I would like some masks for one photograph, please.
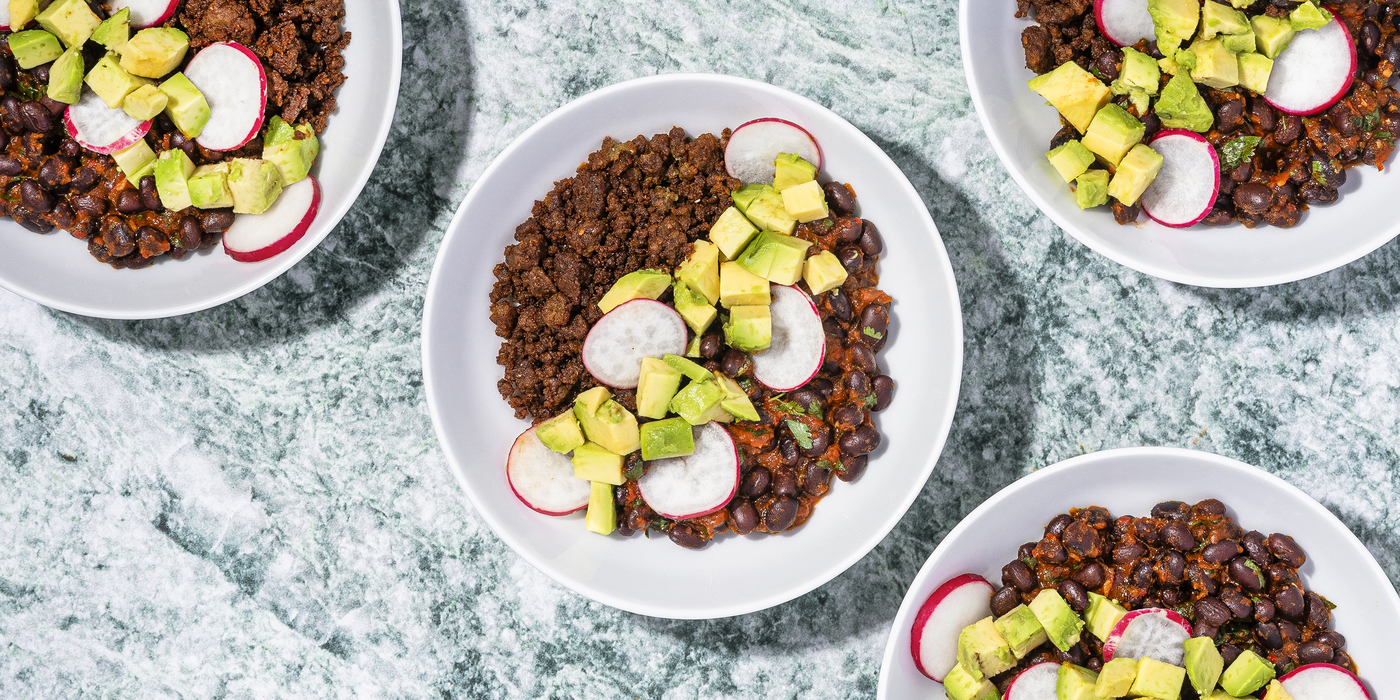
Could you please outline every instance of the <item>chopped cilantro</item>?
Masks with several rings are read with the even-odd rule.
[[[877,332],[871,327],[865,326],[862,331],[864,335],[868,336],[877,340],[882,340],[885,334]]]
[[[785,421],[795,440],[803,449],[811,449],[813,444],[809,427],[803,423],[790,419]]]
[[[1373,134],[1374,138],[1378,140],[1387,141],[1394,141],[1395,137],[1391,132],[1387,131],[1378,131]]]
[[[1326,184],[1325,172],[1321,160],[1313,160],[1311,164],[1311,170],[1313,179],[1320,184]]]
[[[873,392],[860,400],[868,408],[875,406],[878,402],[878,398]]]
[[[1033,569],[1037,563],[1033,557],[1027,557],[1020,560],[1025,564]]]
[[[1220,154],[1222,161],[1222,168],[1227,171],[1233,170],[1253,157],[1255,148],[1262,138],[1255,136],[1241,136],[1226,143],[1220,150]]]
[[[1369,132],[1374,130],[1378,124],[1380,119],[1379,109],[1377,109],[1362,118],[1362,126],[1365,131]]]
[[[805,410],[797,402],[790,400],[775,398],[773,401],[773,405],[778,411],[791,414],[801,415],[805,414]]]

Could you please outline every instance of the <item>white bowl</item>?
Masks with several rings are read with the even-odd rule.
[[[809,100],[767,84],[719,75],[666,75],[629,81],[594,92],[561,108],[527,130],[496,158],[467,196],[447,232],[430,281],[423,329],[424,375],[432,420],[451,468],[480,515],[507,544],[544,573],[584,596],[627,611],[666,618],[711,618],[749,613],[790,600],[828,581],[861,558],[887,534],[917,496],[933,468],[950,427],[960,383],[962,348],[961,312],[950,263],[936,229],[918,194],[891,160],[866,136],[835,114]],[[884,289],[894,297],[892,338],[880,359],[899,386],[892,406],[876,418],[884,439],[867,472],[855,484],[833,481],[833,488],[807,524],[781,536],[742,538],[726,535],[700,552],[684,549],[662,537],[604,537],[585,531],[582,514],[553,519],[529,510],[513,496],[505,478],[504,463],[510,444],[529,424],[516,419],[495,388],[504,371],[494,362],[499,346],[487,309],[493,269],[534,202],[551,190],[553,181],[570,176],[608,134],[620,139],[662,133],[679,124],[694,136],[765,116],[782,117],[804,126],[820,140],[830,177],[853,184],[863,210],[883,231],[887,250],[880,263]]]
[[[1392,662],[1394,629],[1400,629],[1400,599],[1385,573],[1358,539],[1332,513],[1298,489],[1267,472],[1232,459],[1192,450],[1165,448],[1126,448],[1094,453],[1070,459],[1020,479],[981,504],[948,534],[914,579],[897,614],[887,642],[878,687],[878,697],[892,699],[942,697],[942,687],[916,670],[910,651],[911,625],[920,606],[940,583],[960,573],[977,573],[1000,587],[1000,567],[1015,557],[1020,544],[1040,539],[1047,521],[1072,507],[1102,505],[1116,517],[1124,515],[1146,516],[1154,504],[1172,499],[1192,503],[1213,497],[1227,504],[1228,512],[1244,529],[1290,534],[1309,556],[1300,573],[1306,589],[1318,591],[1340,606],[1333,612],[1335,629],[1346,637],[1348,650],[1376,698],[1375,689],[1400,688],[1400,667]]]
[[[1400,233],[1400,220],[1389,210],[1400,191],[1400,177],[1390,163],[1382,173],[1368,166],[1351,169],[1337,204],[1311,209],[1293,229],[1264,226],[1251,230],[1238,224],[1218,228],[1199,225],[1185,230],[1162,226],[1144,216],[1136,226],[1118,226],[1107,206],[1080,211],[1069,188],[1044,158],[1051,139],[1061,126],[1056,111],[1025,85],[1035,75],[1025,67],[1020,34],[1032,21],[1013,17],[1014,3],[962,0],[960,14],[962,56],[973,102],[992,145],[1010,174],[1041,210],[1077,240],[1114,261],[1150,275],[1197,286],[1234,288],[1272,285],[1303,279],[1340,267],[1370,253]]]
[[[86,243],[60,231],[38,236],[8,219],[0,220],[0,238],[6,254],[0,256],[0,286],[48,307],[86,316],[122,319],[162,318],[195,312],[225,303],[255,290],[281,275],[313,250],[343,218],[370,177],[393,121],[400,75],[402,43],[398,0],[346,0],[345,29],[354,35],[345,52],[347,80],[337,92],[338,107],[321,137],[322,149],[313,173],[322,186],[321,211],[304,237],[285,252],[259,263],[240,263],[227,256],[219,245],[178,261],[163,256],[152,266],[137,270],[117,270],[98,262],[87,252]]]

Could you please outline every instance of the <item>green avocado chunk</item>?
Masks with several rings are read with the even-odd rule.
[[[1251,26],[1256,36],[1258,52],[1271,59],[1276,59],[1280,53],[1287,48],[1296,32],[1288,19],[1270,17],[1266,15],[1259,15],[1251,18]]]
[[[607,313],[623,303],[636,299],[656,299],[671,286],[671,275],[663,270],[644,269],[629,273],[620,278],[599,301],[597,305],[602,312]]]
[[[227,181],[228,168],[226,163],[217,163],[198,167],[187,181],[193,206],[200,209],[231,208],[234,204],[233,196]]]
[[[1289,22],[1294,31],[1300,31],[1320,28],[1331,22],[1333,18],[1331,12],[1316,5],[1312,0],[1308,0],[1297,7],[1289,14]]]
[[[154,173],[158,192],[163,206],[172,213],[194,206],[188,186],[188,179],[195,170],[194,164],[182,150],[173,149],[161,153],[157,160]]]
[[[1029,608],[1044,628],[1052,644],[1062,651],[1066,651],[1079,641],[1084,623],[1059,593],[1053,589],[1043,589],[1030,604]]]
[[[1235,53],[1229,50],[1218,38],[1193,43],[1190,50],[1197,58],[1196,66],[1190,70],[1193,81],[1218,89],[1228,88],[1238,84],[1238,61]]]
[[[45,30],[26,30],[12,33],[9,38],[9,46],[19,67],[27,70],[55,60],[63,54],[64,50],[57,37]]]
[[[682,377],[681,373],[669,364],[653,357],[644,357],[641,361],[641,368],[636,395],[637,414],[643,417],[655,419],[665,418],[670,402],[679,388]]]
[[[1099,675],[1095,685],[1095,693],[1102,699],[1119,698],[1128,695],[1137,676],[1139,663],[1136,659],[1120,657],[1105,663]]]
[[[713,379],[697,382],[692,382],[674,396],[670,403],[670,410],[683,418],[691,425],[700,425],[715,420],[722,420],[728,416],[721,405],[724,398],[724,392]]]
[[[260,159],[236,158],[228,161],[228,184],[234,200],[233,213],[261,214],[271,207],[282,192],[280,176],[272,164]]]
[[[1086,209],[1106,205],[1108,201],[1108,187],[1110,183],[1110,175],[1106,170],[1089,170],[1076,179],[1075,197],[1077,205],[1082,209]]]
[[[79,100],[83,84],[85,65],[81,47],[73,47],[64,52],[53,64],[50,69],[50,78],[47,90],[48,97],[58,102],[75,105]]]
[[[1162,662],[1150,657],[1144,657],[1139,660],[1136,677],[1129,692],[1131,695],[1152,698],[1156,700],[1179,700],[1182,686],[1186,675],[1186,669]]]
[[[123,8],[99,24],[93,32],[91,40],[106,47],[110,51],[119,51],[130,38],[130,8]]]
[[[1220,687],[1232,696],[1241,697],[1251,694],[1268,684],[1275,677],[1275,669],[1273,664],[1249,650],[1244,650],[1224,672],[1220,679]]]
[[[1185,654],[1185,667],[1192,686],[1200,696],[1208,696],[1219,680],[1223,669],[1223,658],[1211,637],[1194,637],[1183,643]]]
[[[743,305],[730,308],[728,320],[722,325],[727,344],[743,351],[754,353],[765,350],[771,345],[772,337],[771,311],[767,305]]]
[[[957,664],[946,676],[943,683],[949,700],[1000,700],[1000,694],[995,686],[987,679],[975,677],[971,674],[961,664]]]
[[[1219,35],[1239,34],[1248,31],[1249,27],[1248,19],[1244,13],[1220,3],[1207,0],[1202,9],[1202,27],[1201,38],[1207,40]]]
[[[639,431],[635,416],[619,403],[611,398],[611,394],[605,387],[593,387],[575,398],[574,413],[587,439],[616,454],[625,455],[640,449]]]
[[[1071,140],[1053,149],[1046,154],[1051,164],[1066,182],[1072,182],[1086,171],[1094,162],[1094,155],[1078,141]]]
[[[667,354],[662,357],[663,362],[692,381],[704,381],[713,377],[712,373],[697,363],[683,357],[671,354]]]
[[[1060,666],[1057,677],[1056,694],[1058,700],[1101,700],[1096,691],[1098,675],[1089,669],[1066,662]]]
[[[686,456],[694,453],[695,447],[692,426],[683,418],[671,418],[641,424],[641,456],[644,461]]]
[[[160,90],[167,95],[168,100],[165,112],[185,137],[192,139],[197,138],[210,119],[211,109],[203,93],[182,73],[176,73],[160,84]]]
[[[1214,117],[1209,107],[1201,95],[1196,85],[1185,71],[1178,71],[1167,84],[1157,102],[1155,111],[1165,128],[1182,128],[1202,133],[1209,131],[1214,122]]]
[[[796,154],[786,153],[780,153],[775,160],[775,175],[773,184],[774,188],[780,191],[815,179],[817,167]]]
[[[1145,126],[1138,118],[1116,104],[1108,104],[1095,116],[1081,141],[1084,146],[1111,166],[1116,167],[1127,153],[1140,142],[1145,132]]]
[[[1148,0],[1148,11],[1153,20],[1159,51],[1165,56],[1172,56],[1182,43],[1195,34],[1201,14],[1200,0]]]
[[[1012,652],[1017,659],[1022,659],[1031,651],[1044,643],[1048,638],[1042,626],[1027,606],[1020,604],[995,621],[995,627],[1010,646]]]
[[[81,49],[83,44],[91,37],[94,31],[103,22],[87,4],[86,0],[53,0],[36,18],[41,26],[61,39],[66,47]]]
[[[578,423],[571,410],[545,421],[536,427],[536,435],[540,442],[552,451],[563,454],[578,448],[586,442]]]
[[[285,187],[306,178],[319,152],[320,146],[315,131],[308,122],[294,127],[283,121],[280,116],[273,116],[264,139],[263,159],[273,163],[278,169]]]
[[[992,678],[1015,666],[1017,659],[1007,641],[998,630],[992,618],[988,617],[962,629],[958,639],[957,656],[958,664],[963,667],[975,678]]]

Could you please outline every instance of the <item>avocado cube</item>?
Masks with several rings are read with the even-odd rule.
[[[1267,90],[1274,62],[1274,61],[1258,53],[1243,53],[1238,55],[1240,86],[1257,94],[1264,94]]]
[[[127,148],[112,154],[113,158],[132,185],[139,187],[140,180],[153,172],[157,156],[146,141],[142,139]]]
[[[670,403],[670,411],[680,416],[691,425],[701,425],[726,415],[720,404],[724,398],[724,392],[713,379],[696,382],[692,382],[674,396]]]
[[[1114,601],[1091,591],[1088,595],[1090,602],[1089,608],[1085,612],[1086,629],[1097,638],[1101,640],[1107,639],[1110,633],[1127,613],[1126,609]]]
[[[1062,651],[1066,651],[1079,641],[1084,623],[1059,593],[1053,589],[1043,589],[1030,604],[1029,608],[1044,628],[1051,643]]]
[[[803,277],[813,295],[821,294],[842,286],[849,275],[836,256],[829,251],[824,250],[817,254],[806,259],[803,273]]]
[[[1133,683],[1136,678],[1139,663],[1136,659],[1120,657],[1105,663],[1098,676],[1095,686],[1095,694],[1106,699],[1123,697],[1129,694]]]
[[[1215,688],[1223,670],[1223,658],[1212,639],[1208,637],[1194,637],[1183,643],[1185,667],[1192,686],[1200,696],[1207,696]]]
[[[1032,79],[1028,84],[1029,88],[1043,97],[1054,107],[1081,133],[1087,129],[1094,116],[1110,100],[1111,92],[1100,80],[1073,62],[1068,61],[1052,71]]]
[[[138,88],[128,95],[122,104],[122,108],[128,115],[139,121],[147,121],[153,119],[166,109],[168,98],[164,92],[154,85],[147,84]]]
[[[123,8],[99,24],[93,32],[91,40],[106,47],[110,51],[120,51],[129,39],[130,8]]]
[[[702,366],[685,358],[670,354],[663,355],[662,361],[673,369],[689,379],[697,382],[711,379],[714,375]]]
[[[784,206],[783,198],[779,191],[767,185],[759,185],[759,190],[751,190],[751,185],[733,193],[735,205],[752,223],[760,229],[774,231],[785,234],[791,234],[796,225],[796,220],[789,214]]]
[[[1156,178],[1163,166],[1163,157],[1146,145],[1138,144],[1122,160],[1109,185],[1108,194],[1127,206],[1133,206]]]
[[[1236,54],[1249,53],[1254,53],[1257,45],[1257,39],[1251,28],[1246,33],[1233,35],[1223,35],[1219,37],[1222,43],[1227,49]]]
[[[728,319],[723,326],[726,344],[746,352],[755,353],[766,349],[771,345],[772,335],[771,313],[769,306],[763,305],[732,306]]]
[[[1210,130],[1214,122],[1214,115],[1186,71],[1180,71],[1169,81],[1155,107],[1155,111],[1164,126],[1170,128],[1182,128],[1204,133]]]
[[[1296,31],[1301,31],[1320,28],[1332,21],[1333,17],[1328,10],[1318,7],[1312,0],[1308,0],[1297,6],[1289,15],[1290,26]]]
[[[306,178],[319,152],[320,146],[313,127],[307,122],[294,128],[287,124],[277,115],[270,120],[270,127],[264,139],[264,147],[263,158],[275,164],[282,176],[284,186],[292,184]]]
[[[1220,679],[1220,687],[1232,696],[1241,697],[1252,693],[1264,687],[1275,675],[1275,669],[1272,663],[1249,650],[1244,650],[1224,672]]]
[[[590,415],[597,413],[605,402],[614,396],[606,387],[598,386],[585,391],[579,394],[575,399],[575,406],[576,410],[580,405]]]
[[[1244,9],[1249,7],[1253,5],[1256,0],[1231,0],[1231,6],[1237,9]]]
[[[721,402],[721,407],[733,417],[742,421],[756,421],[761,419],[751,401],[740,385],[732,379],[721,373],[714,373],[715,380],[724,393],[725,398]]]
[[[707,330],[718,316],[717,310],[707,301],[705,297],[683,282],[677,281],[673,285],[673,301],[676,310],[686,323],[697,336]]]
[[[643,417],[655,419],[665,418],[669,404],[679,388],[682,377],[681,373],[662,360],[652,357],[644,357],[641,362],[641,368],[636,394],[637,414]],[[645,430],[643,430],[643,449],[645,454]]]
[[[67,50],[54,62],[50,69],[50,79],[46,94],[53,100],[67,104],[76,104],[79,100],[83,83],[85,65],[81,47],[74,47]]]
[[[1042,626],[1027,606],[1020,604],[995,621],[995,627],[1008,644],[1016,659],[1022,659],[1031,651],[1046,642],[1048,638]]]
[[[784,207],[787,213],[798,222],[805,223],[824,219],[828,216],[829,212],[825,199],[825,194],[820,185],[814,179],[801,184],[786,188],[781,191]]]
[[[629,273],[618,280],[598,302],[599,309],[606,313],[625,302],[637,299],[656,299],[671,286],[671,275],[663,270],[645,269]]]
[[[616,528],[616,508],[614,500],[612,486],[606,483],[592,482],[589,502],[585,520],[586,530],[604,535],[611,534]]]
[[[1148,11],[1153,20],[1158,48],[1164,56],[1172,56],[1181,43],[1195,34],[1201,14],[1200,0],[1148,0]]]
[[[194,164],[182,150],[173,149],[161,153],[156,163],[154,172],[158,191],[163,206],[174,213],[193,206],[188,186],[188,179],[195,170]]]
[[[1097,675],[1089,669],[1066,662],[1060,666],[1057,677],[1056,690],[1057,700],[1101,700],[1096,693]]]
[[[1073,182],[1077,177],[1085,172],[1095,161],[1094,156],[1081,142],[1071,140],[1051,150],[1046,155],[1051,164],[1066,182]]]
[[[692,455],[695,449],[692,426],[683,418],[672,418],[645,423],[641,426],[642,460],[647,461]]]
[[[1224,691],[1217,688],[1217,689],[1201,700],[1257,700],[1253,695],[1249,695],[1237,698],[1237,697],[1230,695]]]
[[[703,295],[707,303],[711,305],[717,303],[719,296],[719,263],[720,249],[713,243],[701,240],[694,243],[692,253],[676,270],[674,277],[689,286],[695,291]]]
[[[1210,0],[1206,0],[1202,9],[1202,27],[1201,38],[1208,40],[1218,35],[1227,35],[1243,33],[1249,29],[1248,19],[1245,14],[1231,7]]]
[[[1294,700],[1278,679],[1275,679],[1270,681],[1264,694],[1261,700]]]
[[[133,75],[155,79],[161,78],[172,72],[181,64],[189,49],[189,36],[180,30],[168,27],[156,27],[139,30],[126,42],[121,54],[121,67]]]
[[[625,455],[640,449],[640,439],[636,418],[618,402],[608,397],[612,395],[604,389],[601,393],[591,393],[603,387],[597,387],[576,397],[574,407],[574,413],[587,439],[616,454]],[[596,406],[591,411],[589,406]]]
[[[976,678],[959,664],[955,666],[946,676],[944,680],[944,686],[949,700],[1000,700],[1000,694],[991,682],[983,678]]]
[[[775,175],[773,183],[774,188],[781,191],[791,187],[815,180],[817,167],[796,154],[780,153],[775,160]]]
[[[1196,55],[1197,63],[1190,73],[1194,81],[1219,89],[1235,86],[1239,84],[1238,73],[1238,61],[1235,53],[1231,52],[1218,38],[1205,41],[1196,41],[1191,48],[1191,52]]]
[[[990,616],[964,628],[960,633],[958,639],[957,654],[958,664],[966,669],[973,678],[992,678],[1016,665],[1016,658],[1010,646],[998,630]]]
[[[1129,692],[1133,695],[1153,698],[1157,700],[1179,700],[1181,688],[1185,679],[1186,669],[1162,662],[1150,657],[1142,657],[1138,662],[1137,673]]]
[[[204,94],[182,73],[176,73],[160,85],[161,91],[166,94],[168,101],[165,111],[177,128],[189,139],[198,138],[210,117],[210,108]]]
[[[1076,181],[1075,197],[1077,205],[1082,209],[1087,209],[1104,205],[1108,203],[1108,186],[1110,182],[1110,174],[1104,170],[1091,170],[1081,175]]]
[[[279,175],[274,165],[260,159],[240,159],[228,160],[228,184],[234,199],[233,213],[261,214],[269,208],[281,194],[282,188]]]
[[[218,163],[198,167],[188,179],[188,187],[193,206],[200,209],[231,208],[234,204],[233,196],[227,181],[228,168],[226,163]]]
[[[1156,95],[1160,87],[1160,69],[1158,63],[1149,56],[1135,50],[1130,47],[1123,47],[1123,62],[1118,79],[1115,82],[1128,86],[1140,88],[1152,95]]]
[[[693,357],[698,358],[702,356],[700,350],[701,336],[692,334],[691,340],[689,342],[685,354],[686,357]]]
[[[7,5],[9,13],[9,26],[12,31],[19,31],[35,19],[40,10],[38,0],[9,0]]]
[[[103,21],[94,13],[85,0],[53,0],[46,9],[39,13],[36,18],[41,26],[59,38],[66,47],[81,49],[83,44],[91,37],[94,31]]]
[[[802,239],[770,231],[764,231],[745,250],[735,261],[750,272],[778,284],[791,285],[801,278],[802,267],[806,256],[806,252],[812,243]]]
[[[726,308],[731,308],[742,305],[766,305],[771,303],[771,292],[769,280],[750,272],[737,262],[723,262],[720,267],[720,304]]]
[[[47,31],[41,30],[29,30],[12,33],[9,38],[9,45],[16,61],[20,68],[27,70],[53,61],[62,55],[64,50],[57,37]]]
[[[547,420],[536,426],[536,436],[547,448],[557,453],[566,454],[581,446],[586,442],[579,425],[572,411],[566,412]]]
[[[574,477],[590,481],[618,485],[625,483],[622,466],[623,462],[622,456],[612,452],[594,443],[586,443],[574,449],[571,460],[574,467]]]
[[[133,76],[120,67],[118,55],[109,52],[94,65],[85,78],[85,82],[108,107],[114,109],[122,108],[126,98],[138,89],[151,83],[145,79]]]
[[[1116,167],[1132,147],[1140,143],[1145,131],[1143,123],[1131,114],[1116,104],[1109,104],[1099,111],[1092,121],[1081,142],[1087,149],[1100,157],[1110,165]]]
[[[769,185],[759,183],[755,183],[744,186],[730,193],[735,207],[739,209],[741,213],[746,211],[757,199],[767,192],[774,189]]]
[[[738,256],[759,232],[737,207],[728,207],[710,229],[710,240],[717,246],[725,261],[731,260]]]
[[[1286,49],[1296,32],[1288,19],[1276,18],[1261,14],[1251,18],[1251,26],[1256,36],[1258,52],[1271,59],[1276,59],[1281,52]]]

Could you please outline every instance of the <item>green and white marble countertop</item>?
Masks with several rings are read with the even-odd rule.
[[[1400,576],[1400,246],[1392,242],[1363,260],[1312,280],[1263,290],[1211,291],[1165,283],[1116,265],[1076,243],[1041,215],[1010,179],[982,135],[963,80],[954,0],[891,2],[671,0],[404,0],[405,64],[398,119],[374,178],[346,220],[318,250],[267,288],[218,309],[164,322],[113,322],[70,317],[0,291],[0,649],[0,696],[8,698],[507,698],[840,698],[873,696],[888,627],[909,581],[944,534],[981,501],[1022,474],[1085,451],[1146,444],[1210,450],[1270,469],[1325,503],[1362,538],[1395,582]],[[958,418],[938,469],[914,507],[885,542],[835,581],[791,603],[743,618],[674,623],[623,613],[580,598],[539,574],[498,540],[466,503],[440,455],[425,407],[419,345],[421,306],[437,245],[458,202],[494,156],[533,122],[581,94],[627,78],[677,71],[721,72],[764,80],[808,96],[845,117],[884,147],[919,189],[938,223],[958,277],[966,323],[966,369]]]

